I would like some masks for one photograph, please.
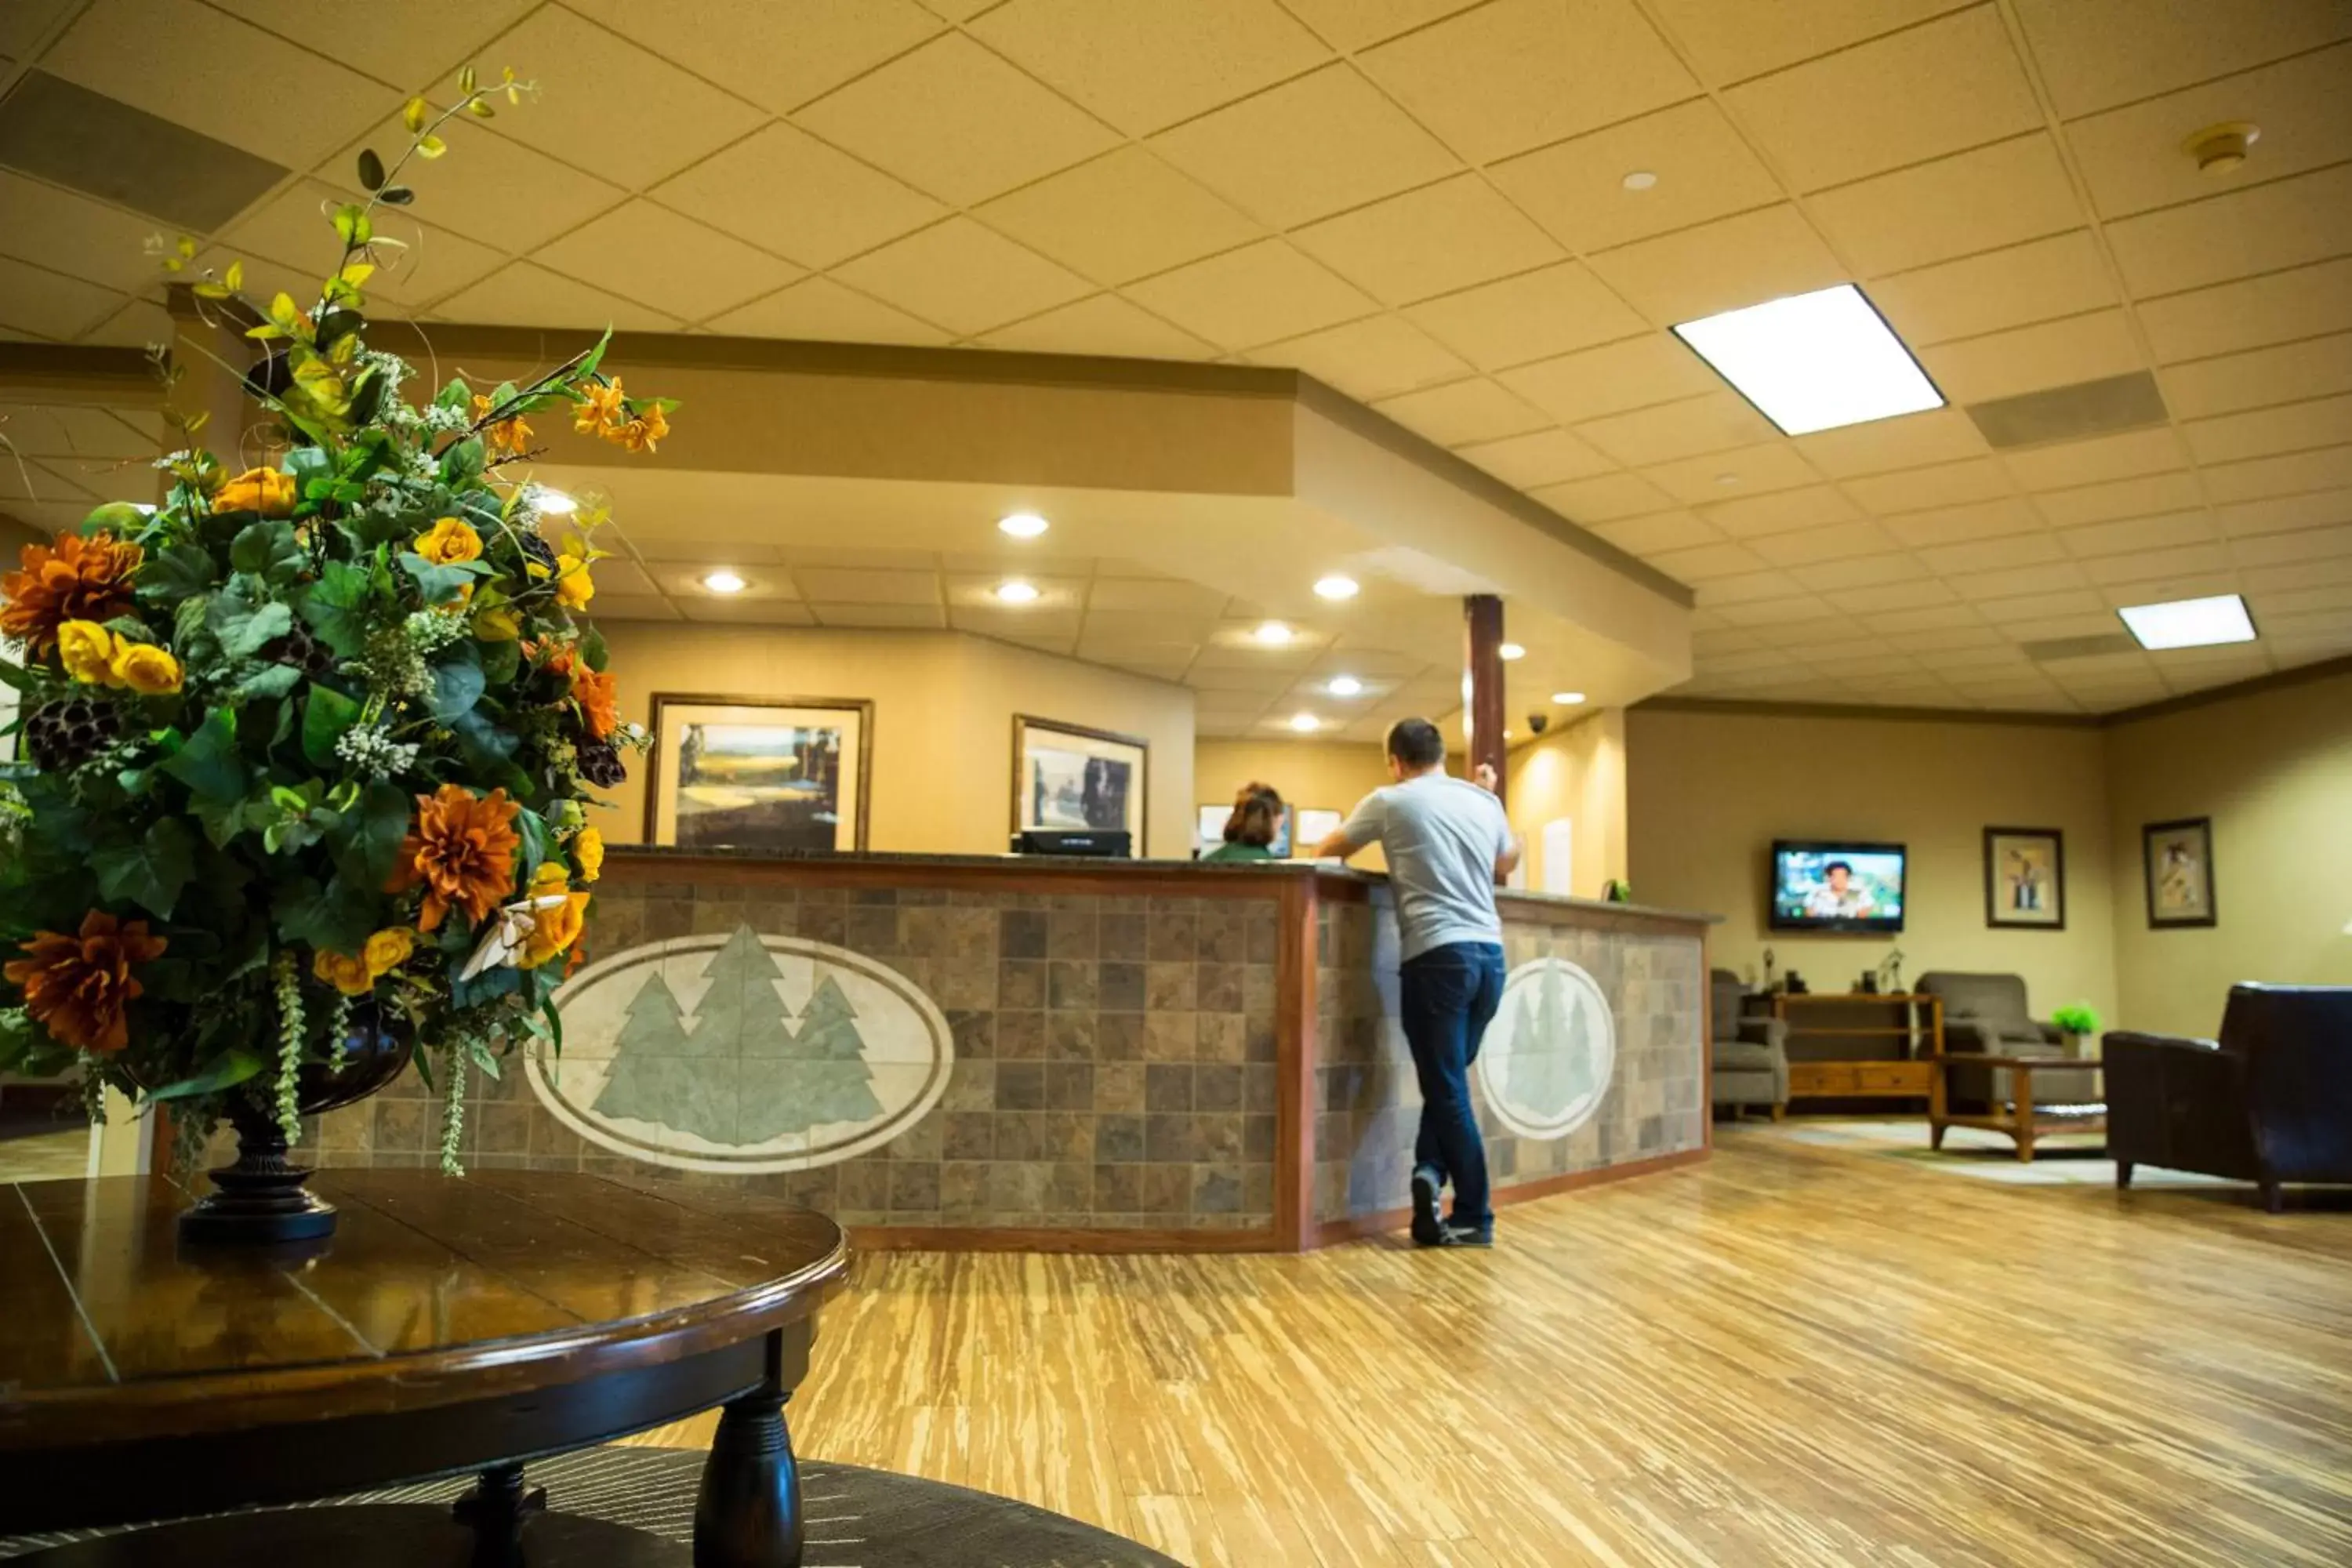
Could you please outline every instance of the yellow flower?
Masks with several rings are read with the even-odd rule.
[[[150,645],[118,641],[110,664],[115,681],[144,695],[162,695],[180,691],[183,682],[183,670],[178,659],[163,648]]]
[[[268,518],[289,517],[298,503],[293,476],[270,468],[251,468],[223,483],[210,500],[214,512],[253,511]]]
[[[57,633],[60,658],[67,673],[77,682],[111,686],[121,684],[111,665],[117,640],[103,626],[87,620],[69,620],[61,624]]]
[[[591,384],[582,388],[582,400],[572,405],[576,432],[583,434],[603,434],[625,423],[626,410],[620,379],[616,377],[604,385]]]
[[[373,976],[364,957],[342,955],[321,948],[314,955],[313,973],[316,978],[333,986],[342,994],[354,997],[367,994],[373,989]]]
[[[577,555],[563,552],[558,556],[558,573],[555,587],[557,600],[569,609],[584,609],[593,596],[594,587],[587,561]]]
[[[519,640],[520,634],[520,620],[511,609],[500,606],[484,610],[475,616],[472,623],[474,635],[481,640],[490,642],[507,642]]]
[[[573,844],[574,856],[578,863],[582,880],[593,883],[599,879],[604,856],[604,846],[599,831],[592,826],[581,829]]]
[[[478,533],[468,523],[456,517],[443,517],[436,521],[431,530],[415,537],[415,542],[416,552],[434,564],[447,565],[473,562],[482,554],[481,542]]]
[[[416,940],[415,932],[405,926],[383,929],[371,935],[364,943],[362,957],[370,976],[379,976],[406,962],[414,951]]]
[[[583,892],[566,893],[562,903],[554,907],[533,910],[534,926],[515,963],[518,968],[537,968],[571,949],[582,934],[584,925],[584,911],[591,896]]]
[[[520,457],[525,453],[532,437],[532,428],[520,415],[488,425],[483,431],[486,447],[493,458]],[[488,395],[474,395],[472,401],[475,419],[478,422],[493,411],[497,405]]]

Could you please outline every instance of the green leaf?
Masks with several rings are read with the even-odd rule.
[[[591,670],[601,673],[606,669],[609,657],[608,647],[603,636],[592,626],[583,630],[579,639],[579,647],[582,658]]]
[[[314,766],[328,770],[335,762],[335,744],[341,736],[360,721],[362,706],[356,700],[330,688],[313,682],[305,700],[301,731],[303,756]]]
[[[470,409],[472,394],[467,384],[461,379],[452,379],[436,396],[433,405],[439,408],[466,411]]]
[[[337,470],[330,454],[322,448],[312,447],[295,447],[287,453],[284,461],[285,471],[305,485],[310,481],[332,475]]]
[[[182,600],[210,589],[218,582],[218,571],[210,552],[194,542],[180,542],[147,558],[138,574],[137,584],[140,595],[165,604]]]
[[[32,674],[22,667],[5,659],[0,659],[0,683],[21,691],[31,689]]]
[[[231,546],[230,562],[236,571],[250,574],[276,585],[292,582],[308,564],[306,553],[296,539],[293,524],[283,521],[263,521],[249,525],[238,532]]]
[[[563,1027],[561,1013],[551,997],[541,1004],[541,1014],[546,1022],[551,1047],[558,1056],[562,1052],[563,1042]]]
[[[268,666],[244,679],[235,689],[239,698],[249,700],[273,700],[286,697],[303,679],[303,671],[296,666],[281,664]]]
[[[457,567],[436,565],[415,552],[403,552],[398,558],[401,565],[418,584],[423,601],[428,606],[456,600],[472,574]]]
[[[404,185],[388,185],[377,192],[378,200],[386,205],[404,206],[413,203],[415,194],[412,188]]]
[[[469,436],[450,445],[439,456],[439,476],[441,482],[454,489],[462,488],[479,477],[485,471],[486,453],[482,437]]]
[[[546,821],[535,811],[524,809],[518,811],[514,824],[521,842],[522,863],[520,868],[520,879],[527,887],[533,872],[550,858],[552,846]]]
[[[357,953],[374,927],[380,895],[364,887],[354,887],[338,874],[322,886],[305,875],[282,885],[271,909],[279,933],[285,940],[346,953]]]
[[[336,208],[331,217],[338,237],[348,247],[364,245],[373,237],[372,227],[368,215],[363,207],[355,204],[346,204]],[[277,318],[278,312],[273,307],[272,317]]]
[[[227,802],[198,800],[191,803],[191,812],[204,830],[205,837],[216,847],[224,847],[246,827],[246,804],[243,800]]]
[[[329,838],[340,875],[353,886],[380,889],[389,879],[410,825],[413,806],[410,797],[397,786],[383,780],[368,785],[355,808],[345,811]]]
[[[520,639],[478,645],[486,680],[490,687],[503,689],[512,684],[520,673],[521,658]]]
[[[381,158],[371,149],[363,149],[358,156],[357,168],[360,181],[363,188],[371,192],[380,191],[386,181],[386,172]]]
[[[241,800],[245,793],[246,769],[237,751],[236,711],[230,708],[214,709],[184,743],[161,765],[163,771],[184,783],[197,799],[222,802]]]
[[[163,1101],[213,1093],[242,1084],[258,1076],[265,1068],[264,1058],[251,1051],[233,1046],[212,1059],[197,1075],[147,1092],[144,1098],[152,1101]]]
[[[470,712],[486,689],[486,677],[472,642],[457,644],[449,656],[433,664],[430,669],[432,685],[425,700],[434,717],[447,724]]]
[[[584,382],[595,375],[613,336],[612,330],[608,327],[597,343],[584,357],[572,374],[572,378],[576,382]]]
[[[168,918],[193,870],[194,841],[185,826],[176,817],[165,817],[153,822],[140,843],[101,849],[92,859],[101,893],[107,900],[135,901],[160,918]]]

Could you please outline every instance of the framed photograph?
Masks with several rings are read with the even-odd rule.
[[[1013,719],[1013,830],[1061,829],[1128,830],[1133,855],[1144,856],[1148,742],[1139,738],[1016,713]]]
[[[2214,888],[2210,818],[2201,817],[2144,826],[2143,834],[2148,921],[2151,928],[2213,926],[2217,923]]]
[[[654,693],[649,712],[655,744],[649,755],[645,837],[649,844],[684,847],[817,852],[862,850],[866,847],[874,704],[866,700],[824,698],[777,699]]]
[[[1987,923],[1989,927],[2063,931],[2065,925],[2065,898],[2062,831],[2052,828],[1986,827],[1983,836]]]

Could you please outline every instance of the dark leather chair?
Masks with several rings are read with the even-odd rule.
[[[1786,1024],[1778,1018],[1742,1015],[1744,987],[1736,973],[1716,968],[1710,972],[1711,1004],[1711,1100],[1714,1105],[1733,1107],[1735,1111],[1755,1104],[1768,1107],[1774,1121],[1782,1119],[1789,1098],[1789,1071],[1785,1047]]]
[[[2102,1043],[2108,1095],[2108,1143],[2120,1187],[2128,1187],[2135,1164],[2142,1163],[2256,1183],[2266,1208],[2278,1212],[2284,1183],[2352,1184],[2352,988],[2239,984],[2230,994],[2219,1041],[2111,1031]]]
[[[1944,1048],[1948,1055],[1964,1058],[1969,1055],[2045,1058],[2057,1063],[2069,1058],[2063,1030],[2030,1016],[2024,980],[2017,974],[1936,972],[1920,975],[1917,990],[1942,997]],[[1980,1110],[2012,1100],[2010,1070],[1955,1065],[1948,1070],[1948,1090],[1953,1109]],[[2096,1070],[2049,1070],[2037,1068],[2032,1075],[2033,1103],[2044,1106],[2090,1104],[2100,1099]]]

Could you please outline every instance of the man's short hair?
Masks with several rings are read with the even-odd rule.
[[[1845,871],[1851,879],[1853,873],[1852,866],[1843,860],[1832,860],[1824,867],[1824,875],[1840,870]]]
[[[1423,718],[1410,718],[1395,722],[1387,732],[1385,743],[1387,753],[1411,768],[1423,769],[1443,762],[1445,752],[1443,734],[1436,725]]]

